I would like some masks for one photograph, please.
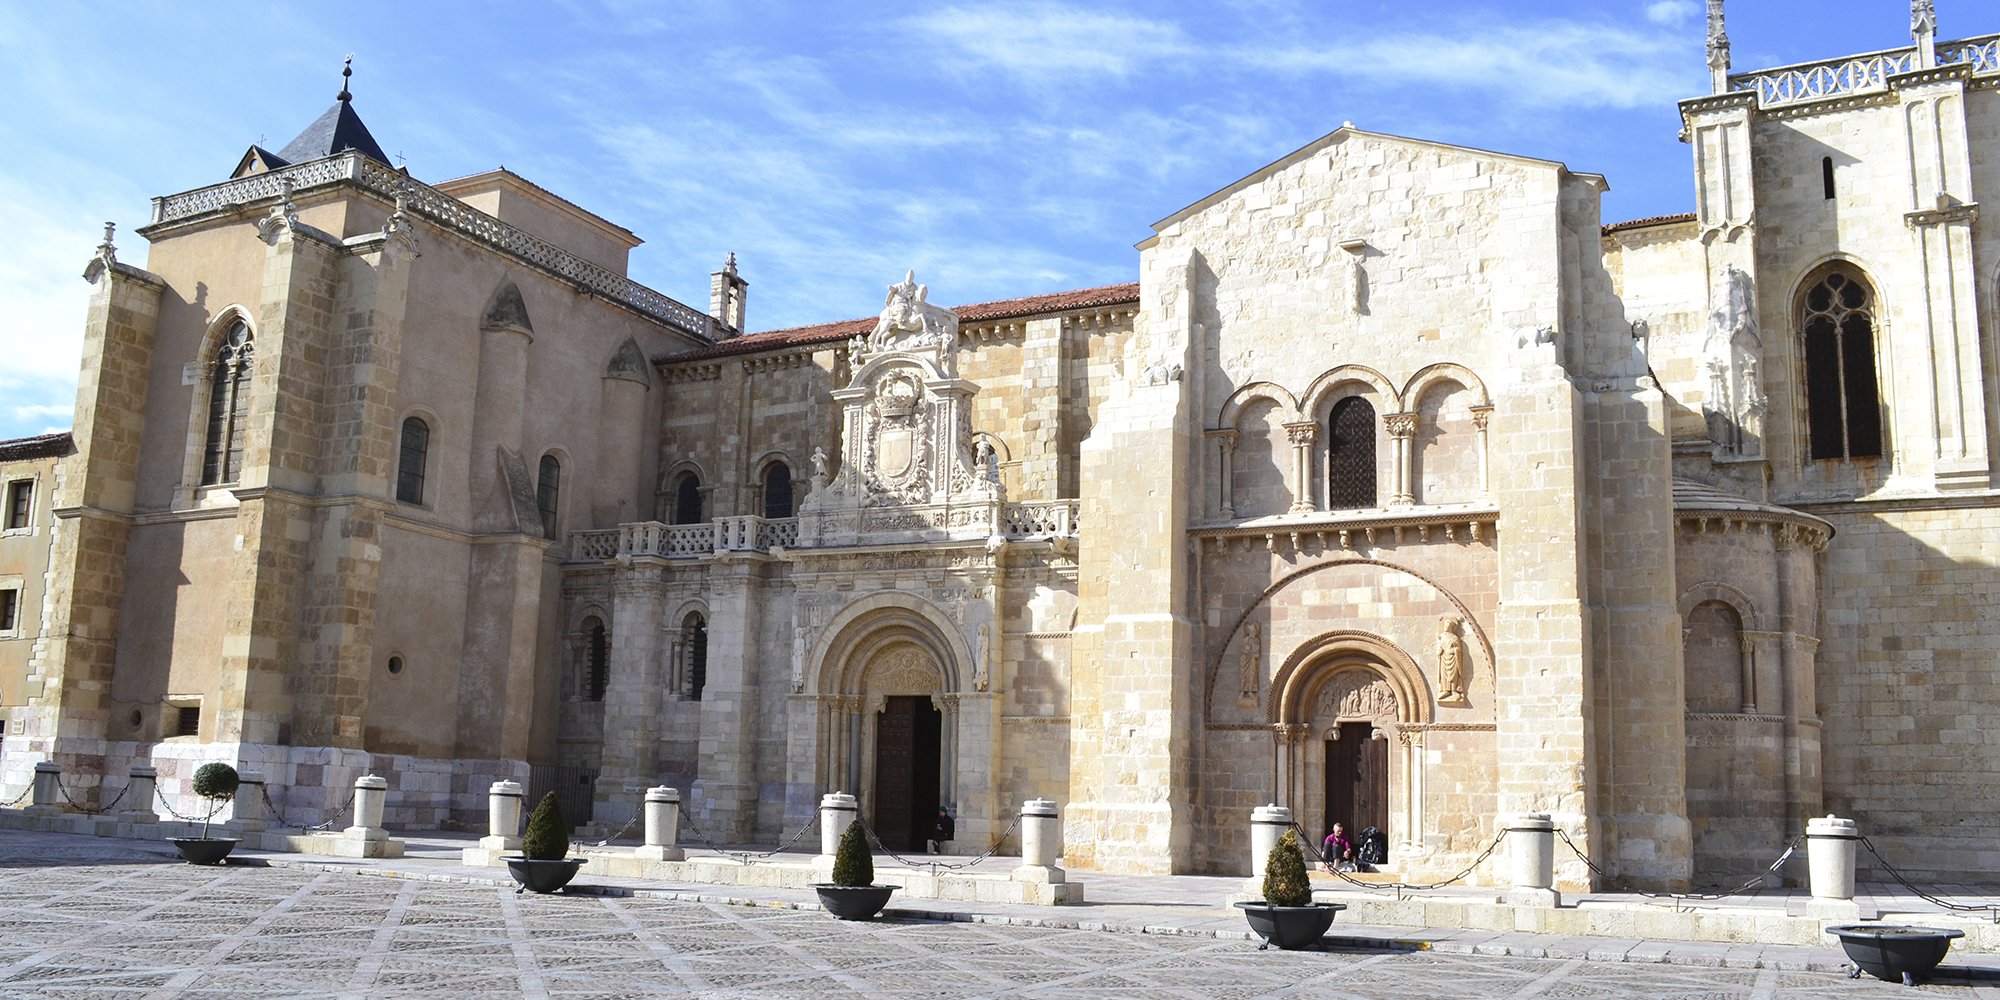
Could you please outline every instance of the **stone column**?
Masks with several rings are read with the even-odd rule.
[[[260,771],[239,771],[239,785],[232,802],[232,823],[241,830],[248,832],[262,831],[269,826],[265,808],[265,777]]]
[[[127,788],[122,803],[122,816],[127,822],[142,823],[157,822],[154,802],[157,794],[157,770],[152,766],[134,763],[129,771]]]
[[[1489,423],[1494,408],[1490,405],[1469,407],[1469,410],[1477,432],[1479,479],[1478,494],[1481,499],[1488,499],[1491,495],[1489,442]]]
[[[1048,799],[1037,798],[1024,802],[1021,809],[1022,864],[1011,873],[1013,880],[1046,884],[1063,883],[1067,877],[1065,871],[1058,866],[1060,842],[1059,814],[1056,804]]]
[[[35,763],[34,777],[29,809],[36,812],[49,813],[60,812],[58,783],[60,779],[60,768],[55,762],[46,760]]]
[[[1384,425],[1391,437],[1393,457],[1392,466],[1394,479],[1391,502],[1396,505],[1413,505],[1415,501],[1412,479],[1412,457],[1410,451],[1417,415],[1409,412],[1387,414],[1384,418]]]
[[[1219,516],[1225,520],[1234,519],[1233,496],[1233,454],[1237,433],[1233,427],[1207,431],[1206,435],[1218,443],[1220,454],[1219,481]]]
[[[1856,861],[1859,840],[1858,825],[1855,821],[1830,815],[1808,820],[1806,834],[1811,898],[1807,910],[1809,916],[1834,919],[1857,919],[1860,907],[1854,902]]]
[[[1547,813],[1524,813],[1502,821],[1506,828],[1511,865],[1512,889],[1507,895],[1509,905],[1550,907],[1560,905],[1560,896],[1554,889],[1554,823]]]
[[[822,845],[819,861],[830,865],[837,851],[840,838],[858,814],[858,803],[855,796],[839,791],[822,796],[819,816]]]
[[[680,794],[677,789],[666,786],[656,786],[648,789],[645,795],[645,843],[635,850],[635,856],[643,859],[659,861],[681,861],[685,854],[677,845]]]
[[[1268,857],[1287,830],[1292,828],[1293,816],[1290,808],[1273,803],[1253,809],[1250,820],[1251,826],[1250,848],[1251,852],[1251,868],[1246,890],[1262,898],[1262,882]]]
[[[1311,460],[1312,448],[1317,439],[1318,423],[1311,421],[1283,424],[1293,451],[1293,474],[1296,485],[1295,499],[1289,510],[1295,513],[1311,512],[1318,508],[1316,478],[1311,475]]]

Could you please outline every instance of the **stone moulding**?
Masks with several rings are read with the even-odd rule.
[[[284,198],[287,184],[295,194],[347,184],[389,200],[404,199],[405,211],[472,242],[496,249],[587,291],[705,341],[718,340],[717,321],[702,312],[534,236],[353,150],[338,155],[154,199],[152,223],[139,232],[148,236],[174,224],[233,214],[252,204]]]

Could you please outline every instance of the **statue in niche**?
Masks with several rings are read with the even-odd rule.
[[[1709,381],[1708,400],[1702,406],[1711,442],[1729,454],[1752,454],[1760,437],[1765,402],[1758,376],[1761,341],[1756,328],[1753,284],[1750,275],[1732,265],[1724,265],[1716,294],[1717,308],[1711,312],[1703,350]]]
[[[990,624],[981,624],[977,631],[977,639],[974,649],[974,667],[973,686],[976,691],[985,692],[990,688],[989,663],[989,648],[991,640]]]
[[[805,686],[805,668],[811,645],[812,633],[810,626],[800,625],[795,627],[792,675],[792,693],[802,693]]]
[[[1256,706],[1258,702],[1262,663],[1261,625],[1252,623],[1246,626],[1239,656],[1239,705],[1247,708]]]
[[[1457,617],[1450,615],[1440,616],[1437,642],[1438,674],[1441,691],[1438,701],[1441,705],[1467,705],[1468,672],[1465,666],[1459,630],[1462,623]]]
[[[957,316],[949,310],[927,303],[927,285],[916,284],[912,269],[901,282],[889,286],[884,308],[874,329],[868,337],[867,346],[872,351],[915,349],[937,347],[948,351],[955,346],[958,323]]]

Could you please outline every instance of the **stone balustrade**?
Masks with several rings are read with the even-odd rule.
[[[626,523],[614,528],[570,532],[567,562],[590,563],[637,557],[692,558],[721,552],[764,551],[801,545],[801,518],[769,519],[747,514],[697,524],[669,525],[655,521]],[[1080,533],[1080,500],[1054,500],[1011,503],[942,504],[873,508],[822,515],[822,519],[839,520],[848,531],[919,531],[971,526],[984,531],[995,507],[999,512],[999,529],[1008,540],[1074,540]]]
[[[1860,94],[1884,92],[1890,77],[1914,71],[1920,67],[1915,46],[1844,58],[1778,67],[1728,77],[1730,91],[1755,93],[1760,107],[1769,108]],[[1937,65],[1969,64],[1975,76],[2000,74],[2000,35],[1988,35],[1936,45]]]

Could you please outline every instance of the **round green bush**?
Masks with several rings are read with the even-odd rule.
[[[239,787],[240,780],[238,772],[228,763],[212,762],[199,767],[193,775],[192,788],[195,794],[207,799],[231,798]]]
[[[523,854],[529,860],[560,860],[566,857],[570,849],[569,828],[554,792],[550,790],[531,812],[523,838]]]
[[[1262,889],[1265,901],[1272,906],[1307,906],[1312,904],[1311,887],[1299,841],[1295,831],[1288,829],[1268,855]]]
[[[863,826],[858,818],[850,823],[837,845],[832,874],[833,884],[840,886],[868,886],[873,884],[873,871],[872,856]]]

